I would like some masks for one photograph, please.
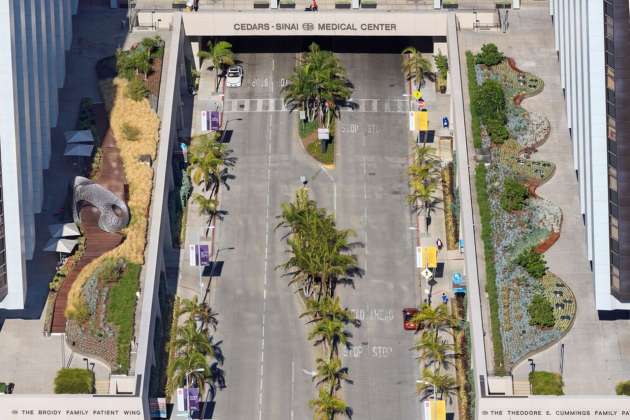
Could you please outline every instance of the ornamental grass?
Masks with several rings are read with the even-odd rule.
[[[137,102],[127,97],[124,93],[128,82],[120,77],[112,80],[104,80],[100,82],[101,92],[110,117],[110,126],[116,139],[129,189],[129,195],[127,203],[131,217],[129,225],[120,232],[125,238],[119,246],[95,259],[81,271],[71,288],[65,313],[68,318],[75,318],[78,311],[84,304],[81,291],[85,282],[106,258],[124,258],[133,263],[143,265],[147,234],[149,208],[153,183],[153,171],[151,167],[139,161],[140,155],[148,155],[155,161],[159,131],[159,119],[146,99]],[[137,139],[133,141],[126,141],[123,132],[123,125],[132,123],[139,131]]]

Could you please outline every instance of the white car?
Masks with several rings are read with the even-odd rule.
[[[240,87],[242,83],[243,71],[242,67],[237,65],[238,66],[230,66],[227,71],[226,76],[226,87]]]

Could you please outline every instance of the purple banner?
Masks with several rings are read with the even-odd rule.
[[[199,413],[199,389],[197,388],[191,388],[189,389],[188,390],[188,400],[189,404],[188,407],[191,414],[193,416],[198,413]]]
[[[220,113],[217,111],[211,111],[210,114],[210,129],[213,131],[218,131],[220,128]]]
[[[206,244],[200,244],[198,250],[199,248],[199,265],[204,266],[205,266],[209,265],[210,261],[210,253],[209,246]]]

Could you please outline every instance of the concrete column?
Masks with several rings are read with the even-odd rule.
[[[590,96],[590,80],[589,57],[589,34],[590,30],[588,26],[588,0],[580,0],[580,6],[582,11],[581,16],[581,24],[583,29],[582,42],[583,53],[581,53],[583,73],[582,81],[583,85],[583,106],[584,118],[582,118],[583,124],[584,158],[585,175],[584,177],[586,210],[585,208],[586,224],[587,255],[590,262],[593,258],[593,211],[592,178],[591,161],[592,157],[591,152],[591,141],[590,132],[591,126],[590,109],[591,105]]]
[[[555,0],[549,0],[549,10],[550,16],[555,16],[554,10],[554,6]]]
[[[46,17],[47,25],[46,31],[47,37],[47,50],[49,69],[50,105],[50,123],[51,127],[56,127],[58,115],[58,79],[57,74],[58,68],[56,60],[57,56],[57,40],[55,20],[55,9],[56,7],[53,0],[45,0],[47,9]]]
[[[567,108],[568,112],[567,116],[568,124],[571,129],[572,136],[573,156],[573,164],[574,170],[578,170],[579,153],[578,142],[575,134],[576,108],[577,99],[576,98],[576,73],[575,64],[576,48],[575,35],[576,31],[575,8],[575,1],[569,1],[568,30],[568,59],[566,67],[569,75],[567,82]]]
[[[582,25],[582,0],[577,0],[574,5],[575,19],[574,33],[575,37],[575,52],[574,56],[575,78],[575,96],[574,101],[575,105],[574,130],[574,137],[577,144],[578,158],[579,184],[580,204],[580,209],[583,216],[586,210],[585,195],[585,190],[586,180],[585,175],[584,144],[583,121],[588,114],[584,112],[583,105],[583,99],[584,95],[583,88],[583,80],[584,76],[582,66],[582,54],[584,50],[582,35],[585,29]]]
[[[559,35],[559,46],[558,50],[560,54],[558,56],[560,59],[560,86],[565,90],[566,86],[565,80],[566,76],[564,65],[565,65],[565,60],[564,58],[567,50],[565,42],[566,40],[566,33],[565,22],[567,15],[564,8],[566,0],[558,0],[558,18],[558,24],[560,28]]]
[[[64,43],[66,52],[71,48],[72,38],[72,9],[71,0],[59,0],[64,2],[64,24],[65,34],[64,39],[65,43]]]
[[[72,15],[76,15],[78,12],[79,0],[72,0]]]
[[[17,116],[22,114],[20,99],[21,84],[17,79],[18,71],[18,50],[21,37],[20,1],[14,0],[0,2],[0,25],[3,29],[6,36],[0,36],[0,67],[5,71],[0,71],[0,83],[3,93],[0,97],[0,156],[2,172],[2,190],[4,198],[3,209],[6,251],[6,258],[8,289],[8,294],[0,303],[0,307],[10,309],[23,309],[27,291],[22,236],[21,187],[20,177],[22,161],[20,157],[20,142],[21,134]]]
[[[200,52],[200,47],[201,37],[196,37],[194,38],[190,37],[191,41],[190,41],[194,64],[196,70],[200,72],[200,59],[198,56],[199,50]]]
[[[515,9],[520,9],[520,0],[512,0],[512,8]]]
[[[277,0],[271,0],[270,3],[270,8],[274,9],[278,8],[278,5],[279,1]]]
[[[433,5],[434,9],[441,9],[442,7],[442,0],[433,0]]]
[[[554,33],[555,47],[556,51],[560,51],[560,17],[558,11],[559,4],[559,0],[550,0],[550,4],[551,4],[553,8],[554,24]]]
[[[57,82],[58,89],[63,88],[65,80],[65,34],[63,14],[64,12],[64,0],[53,0],[55,11],[55,20],[56,52],[57,74]]]
[[[360,0],[351,0],[351,7],[354,9],[359,9],[360,7]]]
[[[33,205],[32,210],[35,214],[41,212],[44,188],[43,179],[43,144],[50,135],[50,128],[48,125],[48,118],[44,109],[47,107],[45,103],[46,89],[44,82],[47,75],[42,61],[43,49],[43,34],[41,31],[41,18],[42,8],[39,0],[27,0],[31,2],[31,14],[30,31],[32,35],[32,46],[31,50],[32,62],[32,71],[35,76],[31,84],[33,87],[33,99],[35,118],[35,132],[38,134],[33,138],[32,151],[33,160],[32,164],[33,188]]]
[[[593,268],[595,287],[595,301],[597,310],[612,310],[612,302],[610,280],[610,263],[608,197],[608,181],[606,107],[604,28],[604,17],[602,3],[598,1],[588,1],[588,29],[590,84],[590,110],[591,126],[590,130],[591,148],[591,173],[593,201],[593,243],[598,245],[594,247],[593,260]]]

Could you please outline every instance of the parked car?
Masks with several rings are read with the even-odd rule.
[[[403,318],[403,326],[404,330],[411,330],[416,331],[418,328],[418,326],[413,320],[414,315],[418,313],[418,309],[414,308],[405,308],[402,310]]]
[[[226,76],[226,87],[240,87],[242,83],[243,74],[243,70],[241,66],[236,65],[234,66],[230,66],[227,71]]]

